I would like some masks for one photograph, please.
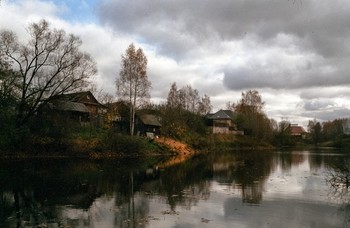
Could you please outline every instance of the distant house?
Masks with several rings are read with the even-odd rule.
[[[158,116],[154,114],[146,114],[142,113],[144,114],[137,114],[135,124],[136,122],[136,131],[138,135],[146,136],[152,139],[155,137],[160,135],[160,132],[161,124],[160,124]]]
[[[46,104],[44,109],[45,111],[62,115],[67,115],[72,119],[79,121],[80,124],[85,125],[90,123],[93,121],[98,124],[101,124],[103,115],[107,112],[107,107],[99,103],[95,97],[94,97],[90,91],[82,92],[68,94],[64,94],[57,96],[51,98]]]
[[[209,114],[207,117],[208,121],[208,124],[214,134],[242,134],[242,133],[236,130],[236,126],[234,123],[234,115],[233,111],[229,110],[219,110],[219,111],[213,114]]]
[[[290,135],[294,137],[305,138],[307,133],[302,126],[300,126],[297,124],[291,124],[289,125],[290,131]]]

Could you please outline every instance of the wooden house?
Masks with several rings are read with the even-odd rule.
[[[290,124],[289,127],[290,135],[297,138],[305,138],[307,133],[302,126],[300,126],[297,124]]]
[[[136,123],[135,125],[137,134],[139,135],[146,136],[152,139],[155,137],[160,135],[160,131],[161,125],[157,116],[158,115],[152,114],[137,114],[136,117]]]
[[[61,95],[53,97],[46,103],[44,110],[47,113],[51,112],[59,115],[69,117],[72,119],[79,121],[80,124],[85,125],[91,123],[92,121],[97,124],[101,124],[103,121],[103,117],[107,111],[107,107],[99,103],[90,91],[82,92]]]
[[[209,114],[207,117],[208,121],[208,124],[211,129],[212,133],[217,134],[229,134],[234,133],[232,134],[237,134],[240,132],[236,131],[236,126],[234,123],[234,115],[233,111],[229,110],[219,110],[219,111],[213,114]]]
[[[64,102],[72,102],[79,103],[85,105],[88,110],[89,110],[90,116],[96,116],[107,113],[107,107],[99,103],[97,100],[90,91],[83,91],[85,92],[81,92],[66,94],[60,95],[54,98],[54,100],[58,100]]]

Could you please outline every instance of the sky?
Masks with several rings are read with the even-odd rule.
[[[45,19],[55,28],[63,29],[80,37],[83,41],[82,49],[90,54],[97,63],[98,73],[93,79],[98,89],[116,96],[115,82],[120,73],[121,56],[132,42],[143,50],[148,59],[148,77],[152,84],[151,95],[153,103],[164,103],[172,83],[176,82],[178,88],[189,85],[198,90],[201,96],[206,94],[210,97],[214,112],[225,108],[228,102],[237,102],[246,90],[258,90],[265,102],[265,113],[278,122],[284,119],[306,126],[308,121],[312,119],[323,121],[350,117],[350,1],[344,0],[323,1],[313,0],[178,0],[0,0],[0,29],[9,29],[17,33],[19,38],[25,40],[26,36],[26,27],[31,23]]]

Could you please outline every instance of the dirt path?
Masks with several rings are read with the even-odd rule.
[[[196,153],[196,151],[194,150],[186,144],[176,140],[168,138],[163,137],[159,137],[161,138],[156,139],[156,142],[166,147],[170,150],[178,154],[171,159],[159,165],[160,168],[174,165],[183,162]]]

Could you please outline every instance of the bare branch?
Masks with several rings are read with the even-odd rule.
[[[21,75],[21,92],[19,104],[18,122],[18,126],[24,124],[28,118],[36,112],[41,102],[46,100],[55,95],[65,92],[75,90],[88,85],[88,79],[96,73],[96,64],[88,54],[82,53],[79,49],[82,43],[80,39],[73,35],[66,35],[63,30],[50,29],[48,21],[42,20],[38,23],[34,23],[29,26],[27,31],[31,37],[27,44],[21,44],[16,38],[13,32],[7,31],[1,32],[0,40],[1,44],[0,52],[7,57],[7,62],[11,65],[13,69],[18,69]]]

